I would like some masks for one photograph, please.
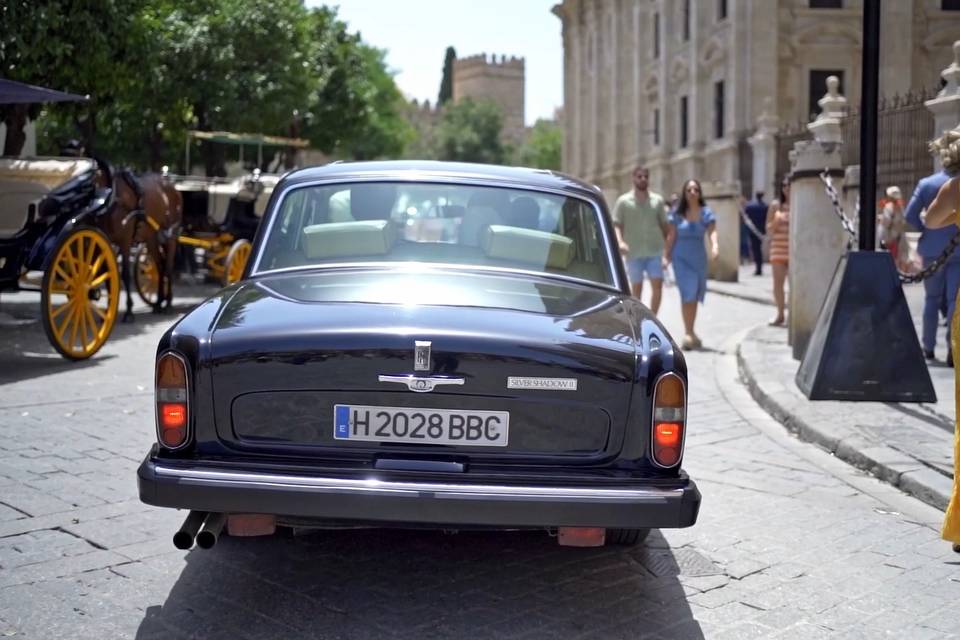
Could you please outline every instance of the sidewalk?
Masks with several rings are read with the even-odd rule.
[[[825,401],[810,402],[793,382],[800,363],[792,358],[785,329],[761,325],[750,330],[737,349],[741,376],[755,398],[771,415],[804,440],[814,442],[852,465],[865,470],[937,508],[945,509],[952,487],[953,465],[953,434],[956,417],[953,370],[944,366],[945,348],[944,326],[939,328],[937,347],[938,361],[930,363],[929,369],[938,398],[936,404],[915,404]],[[743,267],[737,283],[708,282],[710,293],[770,304],[772,288],[769,266],[762,277],[753,276],[752,267]],[[923,284],[905,286],[905,293],[919,336],[923,297]]]

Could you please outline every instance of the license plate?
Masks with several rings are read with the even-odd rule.
[[[340,440],[440,444],[478,446],[508,446],[509,412],[499,412],[350,405],[338,405],[334,409],[334,438]]]

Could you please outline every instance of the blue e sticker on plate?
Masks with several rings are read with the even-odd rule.
[[[335,408],[335,429],[336,437],[343,438],[349,438],[349,417],[350,411],[349,406],[341,405],[337,405]]]

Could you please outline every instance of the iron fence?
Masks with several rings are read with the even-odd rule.
[[[878,197],[882,197],[887,186],[898,185],[905,197],[909,197],[918,181],[933,172],[933,158],[928,149],[928,144],[934,134],[934,116],[923,103],[934,96],[935,92],[922,89],[887,98],[881,98],[878,108],[877,183]],[[840,150],[844,167],[860,164],[860,115],[858,109],[851,109],[849,115],[841,120],[841,131],[843,146]]]
[[[791,125],[787,125],[779,130],[777,136],[777,150],[775,180],[775,187],[776,193],[771,195],[771,199],[775,197],[779,197],[779,185],[785,176],[789,174],[791,170],[789,154],[793,150],[795,143],[804,140],[812,139],[812,136],[807,128],[807,122],[796,122]]]
[[[892,185],[899,186],[905,197],[909,197],[918,181],[933,172],[933,158],[928,149],[928,144],[934,134],[934,116],[923,104],[935,95],[935,90],[923,89],[881,99],[878,108],[878,139],[877,196],[882,197],[886,188]],[[777,183],[790,172],[789,153],[798,141],[812,138],[805,121],[781,128],[777,136],[777,154],[776,175]],[[844,167],[860,164],[860,110],[851,108],[847,116],[841,119],[842,146],[841,151],[842,163]]]

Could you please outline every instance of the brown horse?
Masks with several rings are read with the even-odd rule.
[[[113,171],[101,161],[102,180],[112,186],[114,202],[109,212],[103,219],[101,227],[113,243],[118,246],[121,258],[121,275],[126,291],[126,310],[123,317],[124,322],[132,321],[131,267],[130,263],[131,249],[136,244],[143,243],[159,274],[157,300],[152,309],[157,314],[172,307],[172,283],[175,255],[182,218],[183,205],[182,197],[170,181],[160,174],[151,173],[136,177],[128,170]]]

